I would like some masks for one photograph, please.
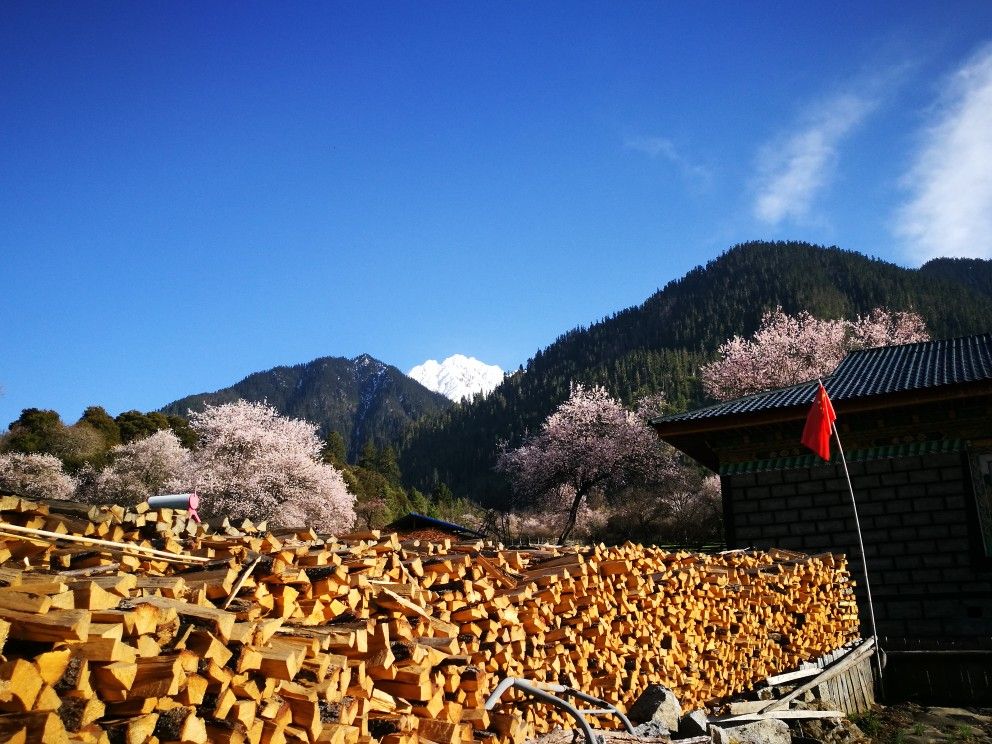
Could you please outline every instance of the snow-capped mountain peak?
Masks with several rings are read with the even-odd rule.
[[[414,367],[406,374],[432,391],[438,392],[455,401],[465,398],[470,400],[475,393],[487,394],[503,380],[504,372],[499,366],[486,364],[475,358],[459,354],[450,356],[440,363],[432,359]]]

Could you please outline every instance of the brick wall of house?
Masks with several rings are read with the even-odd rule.
[[[879,633],[883,636],[914,638],[988,638],[992,633],[992,562],[982,556],[967,456],[961,452],[850,463],[850,472],[858,504]],[[837,465],[826,464],[813,468],[769,471],[723,477],[728,541],[731,547],[782,548],[808,552],[844,552],[849,558],[852,574],[859,582],[862,576],[852,509],[843,470]],[[858,591],[862,619],[868,618],[862,587]]]

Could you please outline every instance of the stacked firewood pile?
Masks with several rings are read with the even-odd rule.
[[[511,550],[493,544],[409,541],[375,531],[324,539],[311,531],[266,531],[263,525],[197,525],[178,512],[89,507],[62,502],[36,503],[9,496],[0,500],[0,742],[306,742],[406,744],[454,744],[486,737],[515,744],[566,721],[549,708],[520,713],[509,696],[494,712],[483,707],[489,693],[503,676],[566,684],[626,707],[652,682],[668,685],[688,709],[732,695],[775,672],[838,648],[857,634],[856,610],[843,557],[737,551],[713,557],[634,546]]]

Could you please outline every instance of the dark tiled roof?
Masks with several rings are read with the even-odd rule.
[[[987,333],[973,336],[862,350],[849,354],[833,373],[822,380],[833,403],[906,391],[927,389],[992,379],[992,334]],[[657,424],[715,418],[810,405],[818,382],[812,381],[793,386],[756,394],[683,413],[666,416],[653,420]]]
[[[434,528],[463,537],[478,538],[485,538],[484,534],[466,527],[424,515],[414,512],[410,512],[386,526],[386,530],[402,531],[423,528]]]

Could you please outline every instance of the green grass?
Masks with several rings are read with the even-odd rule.
[[[878,714],[874,711],[867,711],[867,712],[852,716],[851,719],[864,733],[873,738],[877,737],[883,731],[883,723]]]
[[[971,727],[966,725],[956,725],[951,734],[954,737],[953,741],[958,742],[970,742],[974,739],[975,733]]]

